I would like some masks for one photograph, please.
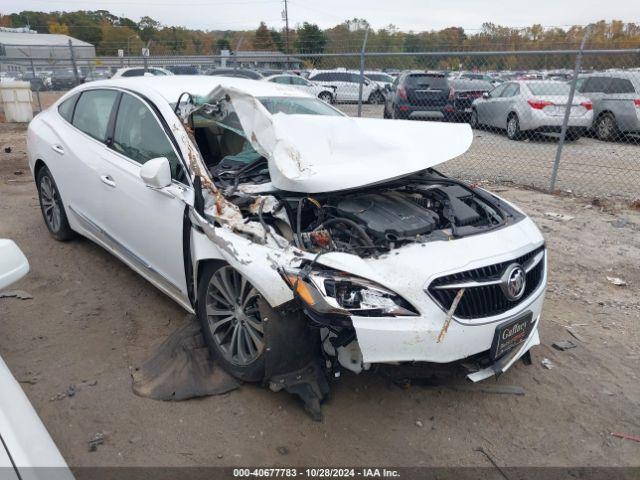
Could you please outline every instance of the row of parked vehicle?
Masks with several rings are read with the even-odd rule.
[[[506,131],[508,138],[515,140],[523,139],[528,133],[560,133],[570,96],[570,80],[517,79],[499,83],[495,85],[487,81],[448,76],[440,72],[405,71],[398,76],[387,93],[383,115],[386,118],[419,119],[469,122],[473,128],[488,127]],[[568,117],[567,139],[575,140],[590,131],[601,140],[609,141],[640,134],[640,74],[623,71],[584,74],[578,78]]]

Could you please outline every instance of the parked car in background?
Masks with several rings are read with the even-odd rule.
[[[30,82],[30,87],[32,91],[43,91],[48,90],[49,86],[45,83],[45,79],[37,75],[35,75],[31,72],[23,72],[21,81],[26,81]]]
[[[198,67],[194,65],[172,65],[165,68],[170,71],[176,75],[196,75],[200,74]]]
[[[552,133],[560,133],[568,100],[570,88],[567,83],[559,81],[512,81],[500,85],[482,97],[473,102],[470,122],[473,128],[484,126],[506,129],[508,139],[515,140],[523,138],[524,134],[529,132]],[[576,140],[591,126],[593,115],[593,105],[589,99],[579,95],[575,95],[572,103],[566,137],[569,140]]]
[[[234,68],[216,68],[218,69],[213,69],[206,72],[205,75],[214,76],[221,76],[237,78],[241,78],[257,80],[261,80],[264,76],[259,72],[253,70],[242,68],[232,69]]]
[[[59,480],[73,480],[73,476],[59,451],[18,382],[14,377],[4,360],[0,358],[0,479]],[[28,274],[29,263],[20,249],[12,240],[0,239],[0,292]]]
[[[90,69],[86,71],[85,82],[101,80],[105,80],[111,78],[111,73],[110,69],[106,68],[93,68],[95,69]]]
[[[161,76],[174,75],[170,70],[160,67],[148,67],[145,71],[145,67],[125,67],[117,70],[116,71],[111,78],[126,77],[153,76]]]
[[[593,123],[592,127],[599,140],[614,140],[626,134],[640,134],[640,74],[636,72],[604,72],[578,77],[577,91],[583,96],[591,100],[593,107]]]
[[[308,80],[324,86],[334,88],[335,92],[334,100],[337,102],[356,102],[359,98],[359,88],[361,81],[361,77],[359,73],[350,72],[345,70],[314,70],[310,72]],[[377,83],[365,77],[362,86],[362,98],[364,102],[375,104],[382,104],[385,99],[383,90]]]
[[[502,83],[505,81],[495,76],[492,76],[487,74],[470,72],[465,72],[460,74],[459,78],[463,79],[476,80],[487,82],[493,85],[494,87]]]
[[[493,89],[491,84],[483,81],[449,78],[441,73],[432,73],[421,71],[405,71],[394,82],[386,100],[383,114],[383,118],[440,120],[449,121],[466,121],[470,118],[472,101]]]
[[[76,76],[73,70],[69,69],[61,69],[57,70],[54,70],[51,77],[51,90],[67,90],[74,87],[78,84],[84,83],[84,78],[82,77],[81,72],[78,72],[78,79],[76,79]]]
[[[387,91],[391,90],[391,86],[394,82],[395,78],[389,74],[379,71],[365,71],[364,74],[368,79],[373,81],[377,83],[380,88]]]
[[[335,88],[319,84],[316,84],[306,79],[296,75],[286,74],[279,74],[266,77],[262,80],[276,83],[291,86],[299,89],[319,98],[325,102],[332,103],[335,97]]]

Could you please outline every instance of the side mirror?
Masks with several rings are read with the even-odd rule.
[[[483,99],[487,99],[491,97],[490,96],[489,92],[483,92],[482,97]]]
[[[165,157],[159,157],[150,160],[143,164],[140,170],[140,176],[146,185],[153,188],[162,188],[171,185],[171,170],[169,160]]]
[[[2,290],[19,280],[29,272],[29,264],[25,256],[18,246],[12,240],[4,239],[0,239],[0,290]]]

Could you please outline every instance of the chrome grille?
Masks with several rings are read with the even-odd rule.
[[[512,260],[448,275],[436,279],[428,286],[428,292],[432,297],[445,311],[449,310],[459,289],[464,287],[465,291],[455,311],[455,316],[464,319],[471,319],[487,317],[501,314],[513,308],[526,299],[539,287],[544,275],[544,259],[545,247],[543,246]],[[526,273],[526,285],[522,297],[514,301],[510,300],[503,292],[500,284],[503,273],[512,263],[517,263],[525,267]]]

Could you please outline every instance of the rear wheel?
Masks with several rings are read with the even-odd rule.
[[[258,307],[258,301],[261,297],[251,283],[231,266],[209,263],[204,267],[198,291],[198,317],[201,323],[204,337],[211,354],[230,374],[244,381],[260,381],[264,378],[265,370],[264,352],[265,348],[264,325]]]
[[[332,97],[331,93],[327,92],[321,92],[318,96],[319,99],[327,103],[332,103]]]
[[[617,123],[614,116],[609,113],[605,113],[599,117],[596,123],[595,129],[598,139],[605,141],[609,141],[614,140],[618,133]]]
[[[48,229],[54,238],[60,241],[67,241],[73,238],[75,235],[69,224],[61,197],[57,186],[49,169],[44,165],[38,172],[36,180],[40,206],[45,223]]]
[[[479,128],[478,115],[477,110],[474,108],[471,113],[469,122],[472,129],[477,129]]]
[[[378,105],[383,103],[384,101],[384,96],[379,91],[375,91],[369,95],[368,103]]]
[[[511,140],[517,140],[521,139],[522,135],[519,124],[519,120],[516,114],[512,113],[508,118],[507,123],[507,137]]]

